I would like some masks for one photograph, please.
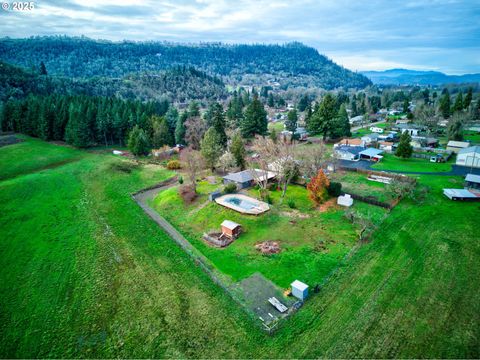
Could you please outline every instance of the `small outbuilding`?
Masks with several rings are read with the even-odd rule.
[[[465,179],[465,188],[469,189],[473,189],[480,190],[480,175],[468,174],[467,175]]]
[[[338,197],[337,200],[337,204],[342,206],[349,207],[353,205],[353,199],[350,194],[345,194],[343,195]]]
[[[383,153],[383,150],[378,149],[374,148],[367,148],[359,153],[361,159],[366,159],[374,161],[378,161],[383,158],[383,156],[379,155]]]
[[[466,189],[443,189],[443,192],[445,196],[452,200],[457,201],[480,201],[480,193],[477,194],[477,193],[470,191]]]
[[[291,283],[292,295],[299,299],[303,301],[307,298],[308,294],[308,285],[298,280],[295,280],[295,281]]]
[[[221,225],[222,234],[232,239],[237,239],[240,234],[242,230],[241,225],[232,221],[228,220],[224,220]]]
[[[457,153],[461,150],[470,147],[471,144],[468,142],[460,141],[456,141],[450,140],[447,144],[447,145],[446,149],[455,153]]]
[[[472,146],[459,150],[458,152],[456,160],[456,165],[474,168],[480,168],[480,146]]]

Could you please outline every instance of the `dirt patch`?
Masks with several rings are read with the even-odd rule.
[[[317,209],[320,212],[326,212],[330,210],[335,210],[340,208],[337,204],[337,198],[332,198],[323,203],[318,206]]]
[[[280,253],[281,249],[278,241],[266,241],[261,243],[255,245],[255,248],[259,251],[264,255],[268,255]]]
[[[312,217],[310,216],[312,215],[302,213],[298,210],[293,210],[289,211],[284,211],[280,213],[283,216],[287,216],[285,217],[304,219]]]

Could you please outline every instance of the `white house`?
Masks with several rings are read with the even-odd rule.
[[[458,151],[456,162],[456,165],[469,167],[476,168],[480,168],[480,146],[470,146],[472,147],[465,148]]]
[[[454,141],[452,140],[447,143],[447,150],[457,153],[462,149],[464,149],[470,147],[471,144],[469,142],[459,141]]]
[[[418,136],[421,130],[422,132],[423,128],[423,127],[413,124],[399,124],[395,126],[398,129],[403,133],[407,132],[410,136]]]
[[[379,127],[372,126],[371,128],[370,126],[370,131],[372,131],[374,133],[378,133],[380,134],[384,132],[384,129]]]

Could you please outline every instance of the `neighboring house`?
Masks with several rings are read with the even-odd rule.
[[[255,182],[257,180],[263,181],[265,178],[265,176],[270,180],[274,178],[277,175],[271,171],[265,172],[259,169],[255,169],[253,170],[246,170],[239,172],[235,173],[231,173],[223,177],[224,184],[233,183],[237,185],[237,189],[243,189],[252,186]]]
[[[415,124],[398,124],[394,127],[403,133],[407,133],[411,136],[418,136],[420,132],[424,129],[423,127]]]
[[[389,141],[393,142],[397,140],[397,133],[395,132],[389,132],[391,133],[384,135],[386,134],[379,135],[378,140],[381,141]]]
[[[429,147],[437,147],[438,145],[438,139],[430,137],[427,137],[425,141],[426,142],[426,146]]]
[[[379,149],[386,151],[392,151],[394,143],[393,142],[381,141],[377,144],[379,144]]]
[[[413,136],[410,142],[410,145],[414,148],[419,149],[417,148],[422,148],[426,146],[426,139],[425,137],[417,136]]]
[[[334,149],[335,155],[338,158],[343,160],[356,161],[360,159],[360,154],[364,149],[365,151],[365,147],[361,146],[339,146]]]
[[[467,175],[465,179],[465,188],[470,189],[480,190],[480,175],[468,174]]]
[[[383,150],[372,148],[367,148],[359,153],[361,159],[365,159],[373,161],[378,161],[382,159],[384,157],[380,155],[383,153]]]
[[[395,123],[397,124],[395,125],[406,124],[410,123],[410,120],[408,119],[397,119]]]
[[[465,148],[458,151],[456,162],[456,165],[469,167],[476,168],[480,168],[480,146],[470,146],[472,147]]]
[[[365,145],[369,145],[378,141],[379,139],[379,134],[375,133],[370,133],[372,134],[368,134],[362,137],[361,140],[364,141]]]
[[[362,146],[362,148],[365,144],[366,143],[362,140],[358,138],[345,138],[347,139],[343,139],[337,143],[334,144],[334,147],[343,146]]]
[[[349,119],[350,124],[352,124],[353,125],[362,123],[364,119],[364,116],[360,115],[357,116]]]
[[[472,192],[466,189],[443,189],[443,191],[444,195],[448,197],[450,199],[455,201],[459,200],[464,201],[480,201],[480,193],[478,194],[474,192]]]
[[[384,129],[379,127],[377,127],[373,126],[368,129],[374,133],[378,133],[380,134],[384,132]]]
[[[308,136],[308,132],[307,131],[304,127],[297,127],[295,134],[296,138],[302,141],[303,141],[307,140]]]
[[[468,142],[458,141],[454,141],[452,140],[447,143],[447,150],[449,150],[455,153],[457,153],[462,149],[464,149],[469,147],[472,145]]]

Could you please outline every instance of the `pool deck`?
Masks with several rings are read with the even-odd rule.
[[[228,194],[217,198],[215,200],[216,203],[223,206],[244,214],[259,215],[271,209],[268,204],[251,197],[241,194]],[[246,201],[250,203],[254,203],[256,206],[250,209],[246,209],[242,207],[226,201],[233,198]]]

